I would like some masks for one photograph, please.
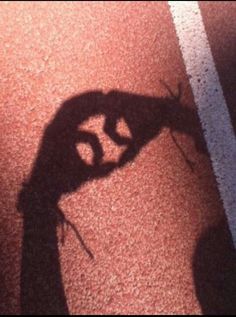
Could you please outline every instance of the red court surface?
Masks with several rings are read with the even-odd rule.
[[[0,69],[1,73],[0,88],[0,194],[0,314],[167,314],[235,313],[235,280],[235,256],[222,205],[201,129],[167,2],[55,2],[0,2]],[[215,60],[232,119],[235,124],[235,69],[236,5],[230,4],[205,3],[200,5]],[[56,216],[60,208],[67,219],[76,227],[69,227],[64,236],[65,240],[62,245],[63,227],[57,223]],[[119,123],[119,133],[127,137],[121,142],[114,132],[112,122],[117,119]],[[172,101],[170,92],[162,81],[176,94],[181,82],[181,100]],[[107,134],[103,127],[106,119],[110,124]],[[74,156],[76,149],[80,155],[79,163]],[[135,144],[129,148],[131,134]],[[93,151],[98,162],[93,166]],[[103,147],[104,155],[102,159],[99,144]],[[22,191],[23,181],[27,184]]]

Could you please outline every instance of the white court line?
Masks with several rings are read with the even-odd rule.
[[[215,176],[228,221],[235,248],[236,248],[236,140],[229,113],[213,58],[203,22],[199,6],[197,1],[168,1],[170,8],[183,58],[192,89],[203,131],[212,163]]]

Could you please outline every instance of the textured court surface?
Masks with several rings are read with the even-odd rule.
[[[75,314],[197,314],[206,313],[227,314],[236,312],[236,259],[222,204],[206,147],[170,11],[167,2],[120,2],[16,3],[0,2],[0,116],[1,120],[0,133],[0,314],[36,313]],[[236,6],[233,2],[219,3],[200,3],[203,20],[233,124],[235,129],[235,74]],[[70,226],[63,236],[63,228],[58,222],[59,208],[74,227]],[[180,100],[172,101],[170,92],[161,81],[165,82],[176,95],[181,82]],[[120,139],[113,129],[117,119]],[[111,125],[104,129],[105,121]],[[23,181],[27,184],[22,191]]]

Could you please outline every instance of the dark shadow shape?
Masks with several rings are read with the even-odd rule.
[[[133,160],[144,146],[161,132],[162,128],[168,127],[172,130],[188,135],[194,139],[197,150],[207,152],[202,137],[198,117],[194,110],[180,104],[180,91],[176,98],[172,92],[171,97],[161,98],[148,97],[115,91],[105,94],[99,91],[93,91],[75,97],[67,101],[62,105],[52,121],[47,126],[30,176],[19,194],[18,203],[18,210],[22,211],[24,219],[24,231],[22,251],[21,286],[21,305],[22,313],[28,315],[49,314],[64,315],[69,313],[63,286],[59,257],[57,233],[58,224],[67,224],[74,230],[79,241],[86,254],[93,259],[93,254],[86,245],[78,231],[64,216],[62,211],[58,208],[58,203],[62,195],[77,190],[85,183],[97,178],[105,177],[118,168]],[[91,117],[98,115],[105,115],[104,131],[118,146],[126,144],[126,149],[116,163],[108,162],[102,164],[103,149],[97,136],[92,133],[79,131],[80,125]],[[78,154],[76,146],[80,141],[90,144],[94,154],[93,165],[86,164]],[[120,136],[116,130],[116,126],[119,119],[123,119],[129,128],[131,134],[130,138]]]
[[[236,315],[236,254],[226,220],[222,220],[218,225],[210,228],[203,234],[198,243],[195,253],[193,264],[194,277],[196,289],[196,294],[202,309],[202,313],[205,315]]]

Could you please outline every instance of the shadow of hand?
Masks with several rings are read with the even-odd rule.
[[[192,109],[182,106],[179,100],[171,98],[156,98],[115,91],[105,94],[98,91],[93,91],[77,96],[65,102],[59,109],[55,116],[45,129],[36,159],[29,178],[23,185],[18,197],[17,209],[23,213],[23,231],[21,281],[21,305],[23,314],[68,314],[68,309],[62,279],[59,257],[57,230],[58,224],[70,226],[78,239],[83,249],[89,257],[93,258],[92,252],[88,249],[78,230],[65,216],[58,206],[62,195],[71,193],[77,190],[84,184],[95,179],[106,177],[116,169],[124,166],[136,158],[143,147],[160,133],[163,127],[167,127],[174,131],[188,135],[194,139],[195,145],[199,144],[198,121],[197,114]],[[117,146],[126,145],[126,148],[116,162],[104,162],[104,150],[97,134],[79,130],[83,123],[93,116],[102,116],[106,119],[103,130]],[[93,158],[91,164],[87,164],[76,150],[79,143],[87,143],[92,150]],[[122,118],[131,133],[129,138],[120,135],[117,131],[117,124]]]

